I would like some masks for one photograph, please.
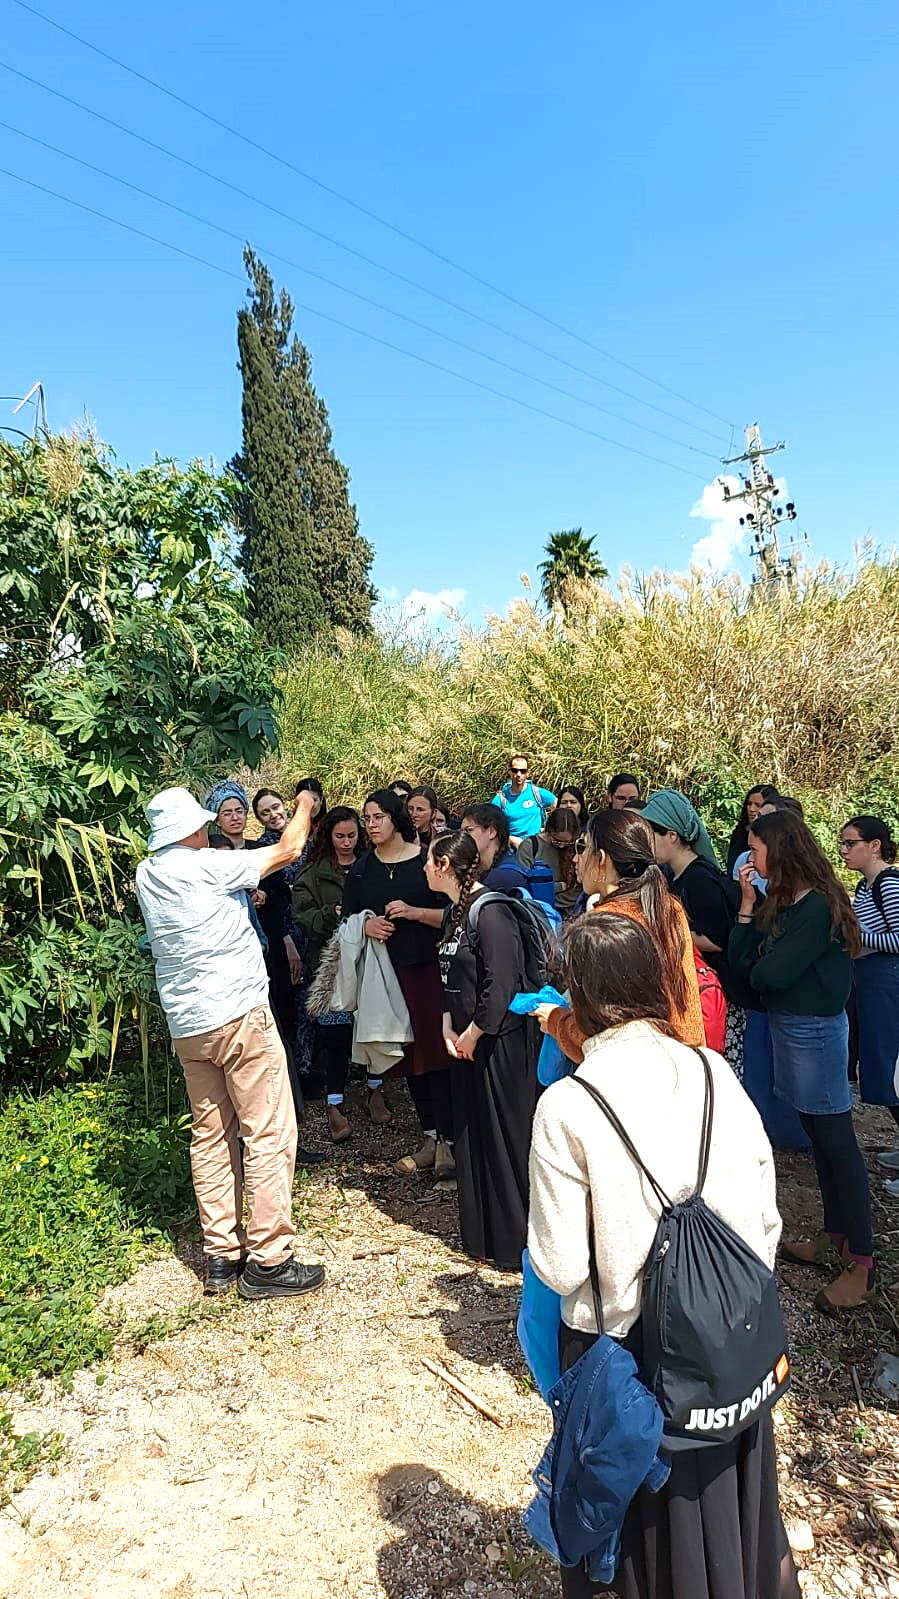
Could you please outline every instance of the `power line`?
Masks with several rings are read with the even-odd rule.
[[[713,453],[682,441],[666,433],[614,411],[453,337],[433,327],[392,308],[266,247],[260,247],[266,258],[278,260],[320,282],[427,333],[444,340],[452,345],[565,397],[674,445],[717,462],[720,458]],[[0,127],[154,202],[218,233],[228,239],[242,245],[244,240],[242,235],[146,189],[126,179],[7,122],[0,120]]]
[[[211,181],[270,212],[315,237],[469,318],[639,405],[717,441],[719,434],[674,413],[560,356],[520,334],[514,332],[333,237],[176,152],[1,60],[0,67],[15,76]]]
[[[705,481],[704,476],[631,445],[537,406],[518,397],[498,390],[482,382],[341,320],[314,307],[295,302],[297,309],[417,362],[512,404],[586,435],[698,481]],[[39,192],[50,196],[240,283],[246,282],[242,275],[109,214],[0,166],[0,174]]]
[[[271,149],[98,46],[23,0],[13,0],[14,4],[115,66],[301,178],[394,234],[484,288],[648,383],[697,410],[728,426],[730,421],[658,380],[560,323],[407,232],[311,174]]]

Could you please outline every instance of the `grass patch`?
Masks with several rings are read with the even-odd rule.
[[[121,1329],[97,1308],[105,1288],[130,1276],[139,1262],[164,1244],[165,1230],[194,1212],[188,1161],[188,1124],[180,1105],[147,1121],[144,1078],[126,1076],[106,1082],[59,1087],[39,1096],[20,1089],[7,1094],[0,1109],[0,1390],[40,1375],[68,1378],[76,1369],[107,1356]],[[6,1410],[0,1407],[0,1495],[14,1492],[38,1466],[58,1453],[62,1444],[54,1435],[16,1435]]]

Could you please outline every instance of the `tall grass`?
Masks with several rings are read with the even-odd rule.
[[[549,785],[578,781],[598,804],[614,769],[635,770],[647,787],[674,785],[692,794],[719,839],[729,832],[743,792],[754,781],[769,781],[803,799],[815,824],[828,830],[853,809],[865,807],[899,820],[899,561],[866,556],[850,574],[821,566],[770,599],[735,578],[716,580],[708,575],[623,577],[615,594],[588,584],[566,594],[567,613],[544,615],[527,596],[477,631],[461,624],[450,641],[395,630],[363,640],[347,635],[298,655],[286,672],[282,746],[277,766],[265,774],[288,783],[303,771],[320,775],[330,796],[357,800],[376,783],[400,776],[432,784],[450,804],[493,793],[514,749],[529,753],[535,774]]]

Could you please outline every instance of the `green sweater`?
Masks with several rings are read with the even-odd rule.
[[[836,1016],[845,1006],[851,988],[851,960],[841,942],[834,939],[830,911],[823,896],[814,890],[779,914],[772,933],[762,934],[756,924],[735,923],[729,935],[728,960],[732,971],[748,978],[752,988],[765,998],[768,1011],[804,1015]]]

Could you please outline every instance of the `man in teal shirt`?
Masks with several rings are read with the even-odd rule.
[[[537,787],[530,779],[528,758],[520,755],[516,755],[511,758],[509,770],[510,778],[496,794],[493,803],[502,809],[506,816],[510,827],[510,845],[514,850],[524,838],[536,835],[541,831],[546,813],[556,804],[556,795],[551,791]]]

